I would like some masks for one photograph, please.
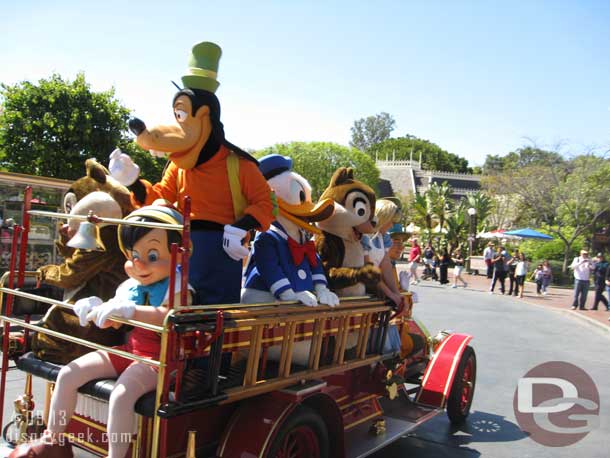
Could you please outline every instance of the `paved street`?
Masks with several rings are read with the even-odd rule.
[[[486,280],[479,277],[469,279],[469,289],[444,287],[425,281],[413,288],[421,298],[415,309],[416,316],[434,333],[440,329],[450,329],[475,335],[471,345],[476,349],[478,361],[478,377],[472,414],[466,426],[457,431],[452,431],[445,415],[439,416],[415,432],[373,456],[377,458],[434,458],[447,457],[468,458],[475,457],[504,458],[512,457],[561,458],[610,458],[610,385],[608,381],[610,374],[610,332],[589,320],[579,319],[576,312],[568,311],[566,306],[554,307],[554,303],[564,303],[570,291],[555,292],[556,296],[537,298],[530,293],[524,300],[500,295],[489,295],[485,290]],[[601,426],[579,442],[566,448],[551,448],[542,446],[528,438],[517,426],[512,407],[513,397],[518,379],[534,366],[552,360],[566,361],[581,367],[591,376],[597,385],[601,400]],[[5,415],[11,411],[11,401],[22,388],[22,374],[12,370],[8,376],[10,380]],[[78,451],[78,457],[91,456]],[[38,383],[35,391],[42,393]],[[0,449],[0,456],[5,456]]]
[[[519,457],[556,457],[610,458],[610,385],[608,381],[610,374],[610,333],[591,323],[552,308],[536,306],[519,299],[470,289],[443,287],[428,281],[412,288],[419,293],[420,303],[416,305],[415,315],[422,320],[432,333],[447,328],[475,335],[471,345],[476,349],[478,361],[478,376],[472,413],[466,426],[457,431],[451,430],[447,417],[439,416],[415,432],[373,456],[377,458],[415,457],[420,458],[455,457],[483,457],[498,458]],[[592,432],[581,441],[569,447],[559,448],[545,447],[528,438],[518,427],[512,408],[513,398],[518,379],[537,364],[553,360],[570,362],[586,371],[594,380],[600,393],[601,405],[600,411],[601,423],[600,428]]]

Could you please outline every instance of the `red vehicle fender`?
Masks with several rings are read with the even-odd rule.
[[[454,376],[462,355],[467,345],[473,337],[469,335],[456,333],[450,335],[442,341],[435,353],[434,357],[427,366],[423,376],[421,388],[416,398],[416,402],[439,408],[444,408],[452,386]]]
[[[274,439],[284,422],[301,402],[284,396],[279,396],[270,393],[244,402],[233,415],[219,442],[217,456],[224,458],[253,458],[258,457],[263,458],[268,451]],[[329,437],[333,437],[331,456],[336,457],[344,457],[343,429],[341,413],[334,399],[323,393],[316,393],[302,400],[302,404],[309,406],[319,413],[327,425]]]

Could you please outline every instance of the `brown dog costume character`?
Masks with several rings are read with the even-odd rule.
[[[379,268],[364,262],[364,250],[360,241],[363,233],[373,233],[374,226],[375,193],[368,185],[355,179],[353,169],[342,167],[335,171],[329,185],[319,199],[332,198],[335,202],[335,214],[330,218],[318,223],[318,227],[322,230],[322,235],[316,236],[316,248],[322,260],[330,288],[336,292],[338,296],[359,296],[365,294],[366,288],[375,289],[381,277]]]
[[[127,277],[123,268],[125,258],[118,245],[116,225],[100,226],[100,237],[106,251],[88,251],[70,248],[66,244],[69,240],[66,232],[72,234],[78,229],[78,221],[71,220],[67,231],[62,230],[62,237],[57,243],[58,249],[65,259],[62,264],[42,266],[38,271],[42,282],[64,289],[64,301],[73,303],[79,299],[95,295],[106,301],[113,296],[117,288]],[[120,219],[133,210],[129,191],[109,176],[108,171],[92,158],[86,161],[86,176],[75,181],[64,197],[64,212],[87,215],[90,210],[98,216]],[[111,346],[121,344],[124,338],[123,331],[110,328],[102,330],[92,325],[81,327],[78,318],[69,310],[54,306],[49,310],[39,325],[43,327],[72,335],[89,341]],[[64,364],[92,350],[91,349],[44,334],[35,334],[32,339],[31,348],[38,358],[57,363]]]

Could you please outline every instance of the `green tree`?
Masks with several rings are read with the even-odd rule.
[[[126,122],[129,116],[129,110],[120,104],[114,94],[114,89],[100,92],[93,92],[81,72],[73,81],[64,80],[60,75],[54,74],[47,79],[42,79],[35,84],[27,81],[11,85],[1,84],[0,89],[2,108],[0,115],[0,166],[11,172],[24,173],[66,179],[75,179],[83,175],[85,159],[94,157],[106,164],[108,156],[115,147],[120,146],[135,157],[142,169],[145,177],[155,181],[164,163],[154,159],[131,143],[126,133]]]
[[[441,148],[437,145],[427,140],[421,139],[411,135],[407,135],[403,137],[388,139],[372,146],[367,152],[372,158],[385,159],[407,160],[411,158],[418,161],[421,155],[422,168],[429,170],[433,170],[463,173],[471,173],[472,171],[468,166],[468,161],[464,158],[446,151]]]
[[[449,252],[452,253],[456,248],[461,247],[465,244],[468,229],[467,224],[465,201],[461,200],[451,215],[447,218],[447,233],[444,235],[447,242]]]
[[[522,223],[532,223],[538,225],[563,242],[564,248],[563,272],[567,269],[568,260],[573,253],[575,243],[581,236],[590,234],[600,218],[610,210],[610,201],[607,197],[610,193],[610,162],[606,159],[590,154],[584,154],[571,159],[558,161],[552,154],[547,161],[543,160],[490,177],[485,182],[486,189],[490,189],[492,193],[518,196],[518,200]]]
[[[395,120],[390,114],[383,112],[376,115],[356,120],[351,128],[351,137],[350,146],[360,149],[362,151],[366,151],[374,145],[390,138],[390,134],[394,130],[395,124]]]
[[[564,158],[557,152],[544,150],[539,148],[529,146],[520,148],[513,152],[511,152],[504,156],[494,155],[487,155],[485,162],[482,168],[484,174],[488,175],[492,175],[517,169],[524,167],[537,165],[541,166],[554,165],[559,165],[565,162]]]
[[[429,202],[429,206],[436,221],[440,227],[441,231],[445,226],[445,222],[447,218],[451,213],[453,208],[452,189],[445,181],[440,185],[437,183],[433,183],[425,193],[425,197]]]
[[[416,225],[420,227],[427,241],[430,237],[432,232],[434,212],[429,199],[424,195],[419,194],[415,196],[410,209],[413,221]]]
[[[464,217],[468,225],[469,233],[474,230],[474,235],[486,229],[488,225],[488,221],[492,212],[494,209],[494,200],[487,194],[481,191],[477,191],[476,193],[470,194],[463,198],[463,208],[465,208],[466,213]],[[472,252],[477,253],[479,249],[478,246],[480,241],[475,237],[472,246]],[[468,213],[471,207],[475,210],[475,214],[471,217],[469,213]],[[471,224],[476,224],[476,227],[471,227]]]
[[[466,200],[465,204],[466,208],[474,208],[476,212],[476,217],[477,225],[476,230],[477,232],[485,230],[487,226],[487,221],[494,207],[494,200],[488,195],[481,191],[477,191],[476,193],[470,194],[465,198]]]
[[[355,148],[351,148],[328,142],[293,142],[285,144],[277,144],[254,153],[255,157],[259,158],[268,154],[278,154],[293,158],[293,170],[300,174],[308,180],[313,188],[312,196],[315,201],[329,184],[333,173],[340,167],[352,167],[355,171],[355,177],[377,190],[379,179],[379,172],[374,162],[369,156]]]

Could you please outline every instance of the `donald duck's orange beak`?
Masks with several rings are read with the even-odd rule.
[[[321,231],[313,223],[324,220],[332,216],[334,212],[334,200],[329,198],[324,199],[315,204],[311,202],[307,202],[297,205],[293,205],[289,204],[279,197],[277,199],[280,214],[302,228],[314,234],[321,234]]]

